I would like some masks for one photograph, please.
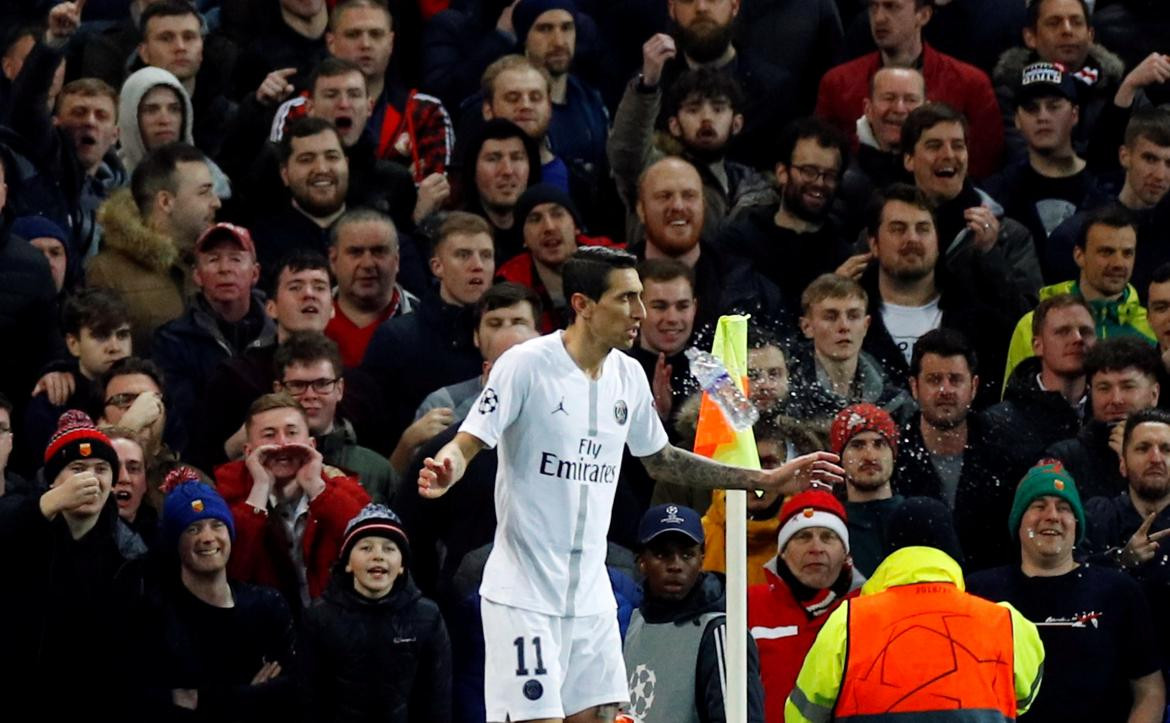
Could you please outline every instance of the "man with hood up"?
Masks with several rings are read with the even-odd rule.
[[[170,72],[161,68],[148,66],[131,74],[123,84],[119,96],[118,121],[122,164],[130,174],[150,152],[168,143],[179,142],[194,145],[193,131],[194,113],[190,97],[178,79]],[[221,198],[231,198],[230,179],[208,158],[215,184],[215,194]]]

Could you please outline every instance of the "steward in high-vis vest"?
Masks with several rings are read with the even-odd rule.
[[[888,555],[862,589],[861,596],[847,601],[829,617],[807,657],[784,710],[787,723],[835,721],[898,721],[997,723],[1014,720],[1032,704],[1041,683],[1044,652],[1036,627],[1007,603],[992,603],[965,592],[961,568],[952,558],[936,548],[908,546]]]

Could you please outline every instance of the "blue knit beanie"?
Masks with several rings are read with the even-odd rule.
[[[231,538],[234,542],[236,534],[232,513],[221,495],[213,488],[195,478],[177,484],[166,494],[161,524],[163,540],[171,549],[175,549],[182,534],[191,524],[206,519],[216,519],[221,521],[227,526]]]

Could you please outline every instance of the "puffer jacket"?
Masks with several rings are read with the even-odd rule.
[[[172,239],[150,228],[143,219],[129,189],[121,189],[99,208],[98,218],[104,229],[103,248],[86,266],[87,285],[112,289],[120,295],[129,307],[135,356],[149,356],[154,332],[158,327],[181,316],[184,311],[185,299],[195,290],[191,275],[193,260],[191,254],[183,254]]]
[[[306,612],[300,641],[302,665],[305,719],[318,723],[365,722],[405,723],[409,722],[444,723],[451,720],[451,646],[438,606],[422,595],[404,570],[389,594],[377,600],[363,597],[354,590],[352,574],[345,572],[340,561],[321,600]]]

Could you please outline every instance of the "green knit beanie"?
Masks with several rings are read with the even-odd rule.
[[[1047,460],[1032,467],[1023,478],[1017,488],[1009,517],[1009,533],[1014,539],[1018,533],[1024,511],[1036,498],[1044,496],[1054,496],[1062,499],[1070,505],[1077,521],[1076,544],[1082,543],[1086,532],[1086,521],[1083,506],[1074,480],[1059,460]]]

